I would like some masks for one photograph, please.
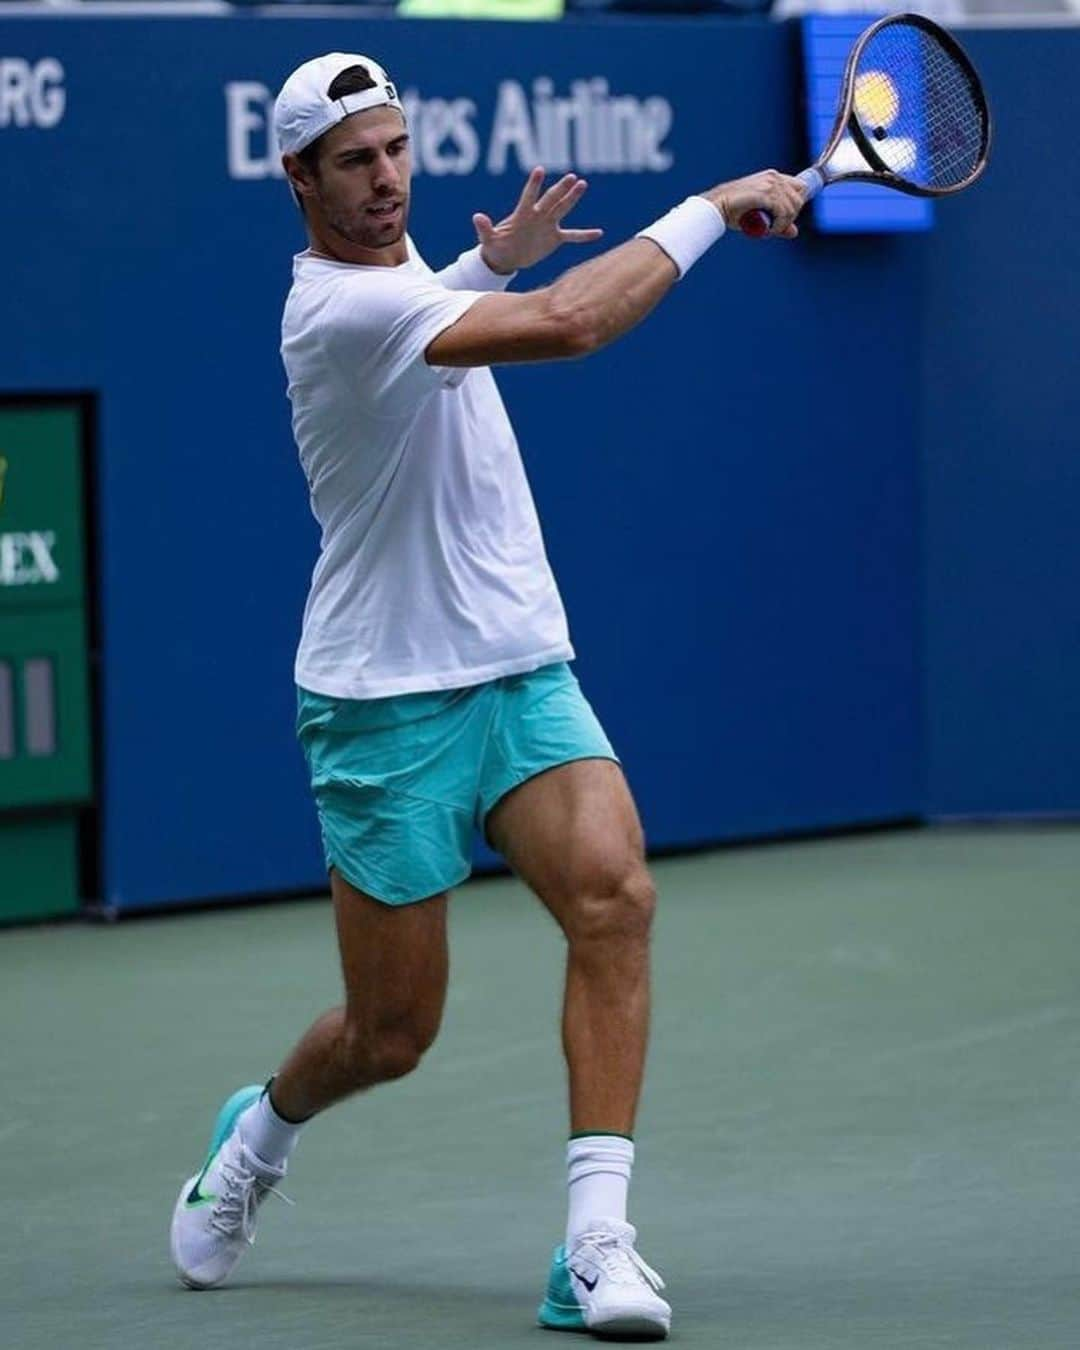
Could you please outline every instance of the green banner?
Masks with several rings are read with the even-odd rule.
[[[77,407],[33,408],[0,408],[0,614],[34,609],[80,605],[85,592],[80,417]]]
[[[0,407],[0,812],[88,802],[92,791],[87,625],[85,611],[84,540],[80,409],[75,405],[42,405],[38,407]]]

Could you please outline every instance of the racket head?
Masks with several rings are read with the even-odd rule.
[[[935,197],[953,194],[969,186],[985,171],[991,144],[991,118],[983,86],[975,68],[955,38],[932,21],[920,15],[906,13],[885,17],[869,27],[860,37],[847,58],[836,125],[818,164],[827,181],[873,181],[915,195]]]

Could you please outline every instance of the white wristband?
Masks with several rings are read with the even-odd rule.
[[[461,277],[464,282],[463,289],[488,290],[502,290],[517,276],[517,271],[506,274],[497,273],[487,265],[482,256],[480,245],[462,253],[457,260]]]
[[[662,249],[677,267],[680,279],[689,269],[726,231],[726,223],[720,210],[704,197],[694,195],[688,198],[640,232],[636,237],[650,239]]]

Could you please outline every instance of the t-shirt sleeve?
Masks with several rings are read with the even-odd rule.
[[[464,290],[451,291],[430,277],[413,273],[404,278],[388,270],[386,275],[352,277],[337,287],[325,312],[325,343],[329,355],[356,385],[375,416],[404,416],[415,409],[417,402],[441,386],[454,387],[468,370],[432,367],[425,359],[425,350],[438,335],[458,320],[484,293]]]

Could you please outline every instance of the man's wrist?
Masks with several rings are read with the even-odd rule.
[[[477,252],[480,259],[490,272],[497,276],[510,278],[516,274],[517,268],[503,269],[495,266],[485,254],[482,245]]]
[[[722,193],[716,189],[712,189],[699,195],[719,212],[725,224],[725,228],[729,228],[731,224],[731,219],[727,203]]]

